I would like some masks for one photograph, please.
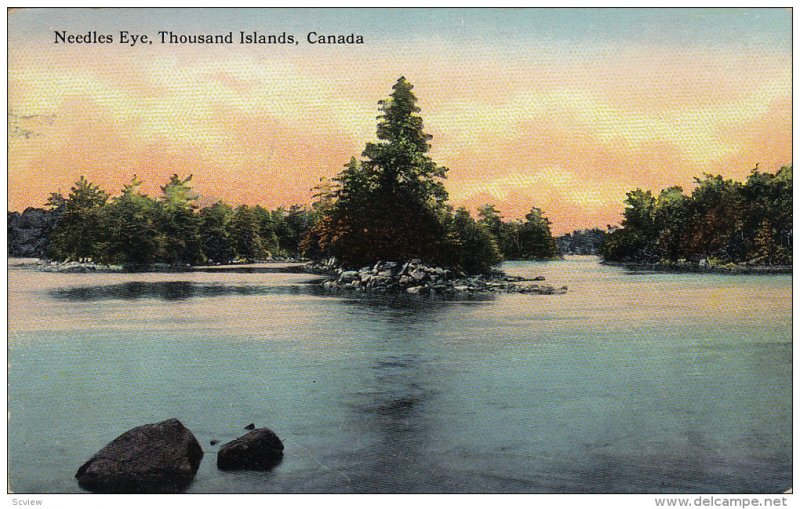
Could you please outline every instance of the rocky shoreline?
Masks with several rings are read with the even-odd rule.
[[[108,265],[91,262],[79,262],[75,261],[67,262],[61,262],[38,259],[30,263],[23,263],[16,266],[23,267],[45,272],[68,273],[108,273],[131,272],[122,265]]]
[[[18,268],[32,269],[43,272],[66,273],[125,273],[148,272],[189,272],[212,268],[247,266],[255,263],[259,264],[302,263],[302,261],[290,258],[277,257],[272,259],[255,262],[233,262],[225,264],[207,265],[175,265],[160,263],[138,266],[129,266],[117,264],[103,264],[92,262],[79,262],[75,261],[63,262],[40,259],[22,259],[12,265]]]
[[[322,262],[310,262],[305,266],[307,271],[332,276],[321,284],[323,289],[330,292],[363,292],[380,294],[393,293],[403,293],[415,295],[451,295],[481,293],[511,293],[549,295],[563,294],[567,292],[567,286],[557,287],[541,283],[545,277],[528,278],[508,276],[500,272],[470,276],[444,268],[425,265],[417,258],[404,263],[389,261],[380,261],[373,265],[364,267],[358,270],[346,270],[336,266],[333,260]]]

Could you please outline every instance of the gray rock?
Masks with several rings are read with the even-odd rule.
[[[353,281],[359,279],[359,272],[357,271],[344,271],[340,276],[340,281],[344,283],[348,283]]]
[[[217,454],[217,465],[220,470],[270,470],[282,461],[284,446],[282,442],[274,432],[266,428],[259,428],[222,446]]]
[[[422,281],[423,280],[427,277],[427,273],[423,270],[418,268],[411,271],[409,275],[414,279],[418,281]]]
[[[202,448],[192,433],[177,418],[161,422],[140,426],[127,431],[105,446],[83,465],[79,468],[75,476],[83,489],[100,493],[176,493],[185,490],[191,483],[197,471],[203,456]]]

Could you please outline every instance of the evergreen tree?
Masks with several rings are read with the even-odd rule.
[[[519,244],[520,254],[519,258],[524,259],[548,259],[556,257],[558,252],[555,241],[552,236],[550,228],[550,221],[544,215],[540,209],[536,207],[532,207],[531,211],[525,216],[526,221],[521,226],[519,232]]]
[[[259,236],[261,236],[263,248],[268,252],[274,255],[282,254],[282,250],[280,244],[276,231],[277,230],[274,218],[276,214],[257,204],[253,209],[253,213],[258,223]]]
[[[359,266],[383,259],[421,258],[436,262],[442,255],[447,194],[441,181],[446,175],[446,168],[438,166],[428,155],[430,135],[425,133],[412,85],[402,76],[394,86],[390,98],[379,102],[377,133],[378,143],[366,143],[362,163],[353,159],[335,180],[339,188],[334,193],[336,201],[329,215],[323,219],[314,234],[319,237],[319,245],[347,266]]]
[[[447,241],[448,265],[472,274],[486,273],[495,265],[502,261],[501,255],[495,239],[485,226],[473,219],[465,208],[461,207],[449,218],[447,232]]]
[[[161,199],[161,230],[164,238],[162,259],[168,263],[195,264],[203,262],[204,258],[200,233],[200,224],[199,217],[196,213],[196,196],[189,183],[192,178],[192,174],[183,180],[175,173],[166,185],[161,187],[163,195]]]
[[[63,207],[63,211],[50,237],[46,251],[47,255],[52,259],[61,260],[84,261],[102,258],[102,238],[103,226],[101,222],[101,210],[108,200],[108,194],[97,186],[90,182],[82,175],[72,188],[68,197],[61,204],[55,196],[51,195],[51,206]]]
[[[258,219],[251,208],[245,205],[241,205],[235,209],[234,215],[231,221],[231,236],[236,253],[238,257],[248,262],[260,261],[269,257],[269,253],[265,248],[260,233],[260,225]]]
[[[156,201],[140,192],[141,181],[134,175],[130,183],[123,187],[121,195],[115,198],[102,209],[104,233],[108,247],[107,253],[107,261],[129,265],[140,266],[153,263],[157,259],[159,246],[158,205]]]
[[[235,251],[231,234],[231,224],[234,214],[233,209],[224,202],[220,201],[211,206],[200,210],[200,233],[202,241],[202,249],[209,262],[220,263],[226,263],[232,261],[235,257]]]

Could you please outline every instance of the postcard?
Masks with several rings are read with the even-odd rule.
[[[792,11],[779,8],[25,8],[8,10],[8,325],[8,492],[15,505],[34,505],[49,493],[93,499],[95,493],[174,493],[173,502],[195,494],[646,494],[657,504],[732,505],[745,499],[784,506],[793,484],[792,383]]]

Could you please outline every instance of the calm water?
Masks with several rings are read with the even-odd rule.
[[[792,486],[791,371],[791,276],[750,276],[643,274],[599,265],[594,257],[574,257],[558,263],[506,263],[508,274],[545,277],[553,286],[569,285],[569,293],[560,296],[500,295],[493,298],[447,301],[425,298],[360,299],[319,294],[310,275],[280,272],[281,265],[265,265],[249,270],[159,274],[51,274],[9,267],[9,488],[16,492],[81,492],[73,477],[78,467],[107,442],[134,426],[176,417],[190,428],[207,452],[190,492],[382,492],[779,492]],[[249,422],[272,428],[286,443],[284,461],[270,473],[222,473],[215,468],[217,445],[241,435]]]

